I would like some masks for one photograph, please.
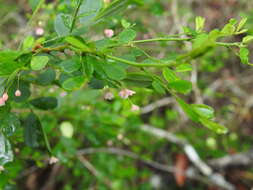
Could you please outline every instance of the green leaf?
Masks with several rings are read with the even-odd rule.
[[[203,125],[211,130],[212,130],[217,133],[220,134],[224,134],[228,132],[228,129],[224,126],[215,122],[202,117],[203,118],[199,118],[199,120],[201,123]]]
[[[187,64],[182,64],[178,66],[177,66],[175,71],[178,72],[185,72],[192,71],[192,65],[190,64],[185,63]]]
[[[239,55],[240,58],[242,63],[245,64],[249,64],[249,50],[246,48],[240,48]]]
[[[128,20],[122,19],[121,21],[121,25],[126,29],[130,27],[131,25],[132,24],[127,21]]]
[[[32,56],[31,64],[31,68],[34,70],[40,70],[44,68],[47,64],[49,60],[50,59],[46,56],[34,56],[33,58]]]
[[[122,12],[122,10],[127,8],[127,7],[130,2],[130,0],[115,0],[108,5],[110,6],[108,6],[101,11],[99,11],[101,12],[97,15],[96,20],[99,20],[107,17],[117,13],[120,12]]]
[[[103,89],[105,85],[104,86],[104,82],[105,81],[101,80],[95,78],[92,78],[89,83],[89,87],[93,89]]]
[[[221,31],[221,34],[225,36],[233,35],[235,31],[235,26],[233,24],[229,23],[230,24],[226,24]]]
[[[87,52],[91,52],[91,50],[85,43],[81,38],[73,37],[74,36],[69,36],[65,38],[66,43],[67,42],[73,46],[83,51]]]
[[[56,74],[54,70],[50,68],[48,69],[43,72],[39,74],[36,80],[36,83],[40,84],[38,85],[42,85],[44,86],[49,85],[55,80],[56,76]]]
[[[37,108],[42,110],[46,110],[55,109],[57,107],[58,103],[56,98],[54,97],[42,97],[34,99],[29,102],[31,104]]]
[[[23,128],[24,126],[24,140],[26,145],[30,147],[38,147],[38,140],[40,134],[41,136],[41,130],[40,132],[41,126],[41,124],[39,120],[35,114],[34,113],[30,113],[25,120],[24,123]]]
[[[191,82],[184,80],[175,80],[177,81],[169,82],[168,85],[169,87],[180,93],[186,94],[190,92],[192,88],[192,86]]]
[[[0,131],[4,133],[6,136],[10,136],[14,133],[16,129],[20,127],[20,121],[18,117],[13,113],[7,113],[9,114],[5,114],[4,117],[0,118],[1,120],[0,127]]]
[[[94,60],[92,57],[87,55],[86,57],[83,57],[83,67],[84,71],[88,78],[91,78],[94,72],[93,60]]]
[[[247,36],[245,36],[242,41],[244,44],[250,43],[253,39],[253,38],[252,34],[251,36],[249,35]]]
[[[127,73],[127,77],[124,80],[125,83],[130,86],[143,87],[147,87],[152,85],[152,81],[153,81],[152,77],[151,77],[148,75],[144,73],[136,73],[132,72],[134,73]]]
[[[166,82],[172,82],[180,79],[181,78],[177,77],[174,71],[168,68],[164,68],[163,70],[163,74],[164,78],[168,81]]]
[[[238,32],[243,28],[247,21],[247,18],[243,18],[243,20],[242,18],[238,25],[236,31]]]
[[[27,36],[23,42],[22,47],[23,50],[28,50],[32,48],[34,44],[35,40],[33,36]]]
[[[41,0],[29,0],[29,4],[33,11],[35,10],[40,1]]]
[[[195,28],[197,32],[201,32],[203,30],[205,22],[205,18],[201,17],[202,16],[197,16],[195,19]]]
[[[122,31],[118,36],[118,41],[121,43],[127,43],[135,39],[136,36],[136,32],[134,30],[130,29],[126,29]]]
[[[81,88],[81,87],[84,83],[85,82],[85,78],[82,76],[75,76],[77,77],[73,77],[68,79],[63,82],[62,87],[66,90],[73,90]]]
[[[114,63],[107,63],[103,65],[104,69],[104,70],[107,76],[112,79],[115,80],[121,80],[125,78],[127,74],[124,68]]]
[[[81,66],[80,62],[78,58],[79,57],[73,57],[73,58],[65,60],[61,62],[60,66],[65,72],[70,73],[74,72],[75,71],[79,70],[79,69]]]
[[[165,95],[163,94],[166,94],[166,90],[163,86],[161,82],[157,80],[155,80],[152,82],[152,86],[157,93]]]
[[[179,104],[183,110],[192,121],[199,122],[199,119],[200,117],[195,111],[189,104],[185,103],[185,101],[178,97],[176,97],[176,99]]]
[[[59,14],[58,14],[55,20],[54,26],[55,30],[59,37],[60,36],[65,36],[69,34],[70,32],[70,15],[65,14],[61,13]]]
[[[81,24],[85,26],[87,26],[91,25],[95,21],[94,19],[97,15],[103,6],[103,1],[101,0],[84,0],[79,10],[79,12],[78,16]]]
[[[210,119],[214,118],[214,109],[212,107],[202,104],[191,104],[191,106],[196,113],[200,116],[205,118]]]
[[[1,133],[0,134],[0,165],[2,165],[2,166],[7,163],[13,161],[13,156],[14,158],[13,153],[11,147],[11,145],[7,138]]]
[[[0,54],[0,76],[10,75],[11,74],[16,70],[22,67],[26,63],[24,62],[17,62],[16,59],[22,55],[22,52],[16,51],[12,51],[6,50],[8,51],[1,51]]]

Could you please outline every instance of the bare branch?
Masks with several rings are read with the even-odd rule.
[[[152,126],[146,125],[140,126],[142,130],[160,138],[164,138],[171,142],[172,142],[181,146],[183,146],[182,147],[192,163],[206,176],[207,176],[212,183],[225,189],[234,190],[235,188],[234,186],[225,180],[223,176],[219,174],[214,172],[211,167],[206,164],[199,156],[197,152],[191,144],[190,144],[185,140],[183,140],[179,138],[173,134],[168,132],[161,129],[156,128]]]

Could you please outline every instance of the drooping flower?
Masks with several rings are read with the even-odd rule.
[[[104,31],[104,35],[109,38],[110,38],[114,35],[114,31],[111,29],[105,29]]]
[[[15,96],[18,97],[22,95],[21,91],[19,89],[15,91]]]
[[[136,92],[128,89],[124,89],[119,92],[119,96],[123,99],[126,99],[130,96],[134,95]]]

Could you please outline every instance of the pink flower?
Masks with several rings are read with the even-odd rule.
[[[124,89],[119,92],[119,96],[123,99],[126,99],[130,96],[134,95],[136,92],[128,89]]]
[[[7,101],[9,97],[7,93],[4,93],[2,96],[3,101],[7,102],[5,101]]]
[[[5,105],[5,100],[4,102],[3,98],[0,98],[0,107]]]
[[[112,100],[114,97],[113,93],[109,92],[106,92],[104,95],[104,99],[107,100]]]
[[[44,29],[40,27],[37,27],[35,30],[35,34],[39,36],[42,36],[44,33]]]
[[[133,104],[131,108],[131,111],[139,111],[140,109],[140,107],[134,104]]]
[[[54,164],[58,162],[59,160],[59,159],[53,156],[49,159],[49,164]]]
[[[114,31],[111,29],[105,29],[104,31],[104,35],[109,38],[113,36],[114,35]]]
[[[21,97],[21,91],[20,90],[16,90],[15,92],[15,96],[19,97],[20,95]]]

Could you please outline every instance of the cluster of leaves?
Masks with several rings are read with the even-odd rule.
[[[199,58],[210,50],[223,46],[230,48],[239,56],[243,64],[249,65],[249,51],[247,47],[248,43],[253,40],[253,36],[245,36],[241,42],[223,42],[222,39],[229,39],[233,36],[248,32],[243,27],[247,19],[243,19],[238,23],[233,18],[220,30],[216,29],[209,32],[204,30],[205,19],[197,17],[195,21],[195,29],[184,27],[184,34],[171,36],[167,35],[158,38],[141,40],[135,40],[137,34],[132,24],[122,19],[123,30],[113,37],[96,40],[91,40],[86,31],[93,25],[121,10],[132,2],[128,0],[116,0],[105,6],[101,0],[80,0],[73,3],[74,14],[60,13],[55,17],[55,33],[45,38],[35,39],[31,36],[26,37],[19,50],[5,50],[0,52],[0,96],[7,92],[10,98],[0,108],[0,166],[13,160],[13,155],[9,139],[11,139],[16,130],[21,129],[25,144],[31,147],[38,147],[38,138],[43,137],[48,151],[53,154],[42,123],[35,112],[42,110],[51,110],[57,108],[59,100],[55,97],[39,96],[35,92],[31,94],[31,87],[39,88],[55,85],[69,92],[88,86],[92,89],[102,89],[109,88],[122,89],[139,87],[150,89],[162,95],[169,94],[174,97],[189,118],[194,121],[220,134],[227,133],[227,128],[214,121],[215,114],[212,107],[202,104],[187,104],[181,96],[191,93],[192,85],[190,81],[184,79],[192,69],[191,60]],[[181,52],[175,56],[171,56],[158,59],[149,55],[137,45],[148,42],[171,41],[181,43],[186,42],[192,44],[192,49],[187,52]],[[11,111],[16,108],[28,110],[29,114],[22,117]],[[31,1],[35,14],[40,7],[41,3],[37,5],[36,1]],[[15,96],[15,92],[18,88],[21,92],[21,96]],[[118,54],[120,48],[125,49],[124,54]],[[70,133],[65,125],[66,135]],[[158,72],[154,72],[153,68],[157,68]]]

